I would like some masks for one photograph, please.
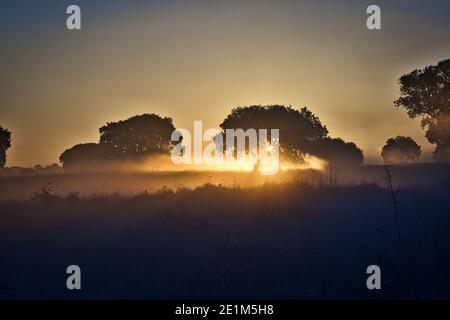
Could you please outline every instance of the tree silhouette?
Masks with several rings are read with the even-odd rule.
[[[136,160],[143,156],[160,153],[168,153],[175,143],[171,141],[171,134],[175,129],[171,118],[163,118],[154,114],[144,114],[121,121],[108,123],[100,128],[100,143],[95,143],[79,144],[65,151],[61,154],[60,159],[64,167],[86,166],[99,165],[111,161]]]
[[[339,167],[358,166],[362,164],[364,160],[363,152],[352,142],[346,142],[339,138],[331,138],[327,137],[322,139],[316,140],[311,150],[311,154],[327,161],[331,165]]]
[[[81,166],[94,166],[100,163],[105,157],[105,146],[100,144],[94,143],[87,143],[85,144],[78,144],[71,148],[66,150],[60,155],[59,159],[65,168],[71,168]]]
[[[6,153],[7,149],[11,147],[11,133],[9,130],[5,129],[0,126],[0,168],[4,167],[6,163]]]
[[[258,105],[253,105],[249,106],[243,106],[235,108],[231,112],[220,125],[221,129],[225,132],[226,129],[241,129],[246,130],[252,128],[257,130],[262,129],[268,129],[269,134],[271,129],[280,129],[280,155],[295,160],[302,159],[305,154],[309,152],[314,141],[326,137],[328,133],[327,127],[322,125],[318,117],[305,107],[299,110],[295,109],[290,106],[276,105],[268,105],[264,106]]]
[[[382,150],[381,155],[385,164],[404,164],[416,162],[419,157],[421,153],[421,148],[411,137],[401,136],[396,136],[398,137],[388,139]]]
[[[421,70],[415,70],[408,74],[402,76],[399,80],[401,97],[394,102],[396,106],[405,108],[410,118],[422,117],[422,126],[426,131],[426,137],[432,143],[437,145],[434,154],[435,161],[450,161],[450,59],[439,61],[438,65],[428,66]]]
[[[169,153],[172,148],[176,143],[171,141],[171,133],[175,130],[172,119],[167,117],[163,118],[155,114],[142,114],[144,115],[135,116],[122,121],[108,123],[99,129],[100,133],[100,144],[106,145],[106,158],[112,159],[135,158],[141,156],[159,153]]]
[[[442,115],[437,117],[434,119],[427,119],[424,121],[428,127],[428,131],[426,133],[426,137],[429,142],[436,144],[436,148],[433,153],[433,157],[435,161],[442,162],[450,162],[450,115]],[[450,99],[449,102],[450,105]]]

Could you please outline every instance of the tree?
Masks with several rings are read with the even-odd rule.
[[[435,161],[450,161],[450,63],[450,59],[439,61],[438,65],[428,66],[421,70],[415,70],[408,74],[402,76],[399,80],[401,97],[394,102],[396,106],[405,108],[410,118],[414,118],[418,117],[422,118],[422,126],[426,131],[426,137],[432,143],[437,145],[434,154]]]
[[[327,137],[322,139],[316,140],[311,150],[311,154],[320,158],[327,161],[331,165],[339,167],[359,166],[363,163],[364,159],[362,150],[357,147],[353,142],[346,142],[340,138],[331,138]]]
[[[100,144],[107,146],[106,151],[106,158],[111,159],[135,158],[141,156],[159,153],[169,153],[172,148],[176,143],[171,141],[171,137],[172,133],[175,129],[172,119],[167,117],[163,118],[155,114],[142,114],[144,115],[135,116],[122,121],[108,123],[99,129],[100,133]]]
[[[252,128],[256,130],[263,129],[279,129],[280,139],[280,155],[292,159],[302,159],[305,154],[308,153],[314,141],[326,137],[328,133],[327,127],[322,125],[318,117],[305,107],[299,110],[295,109],[290,106],[276,105],[268,105],[264,106],[258,105],[253,105],[249,106],[243,106],[235,108],[231,112],[220,125],[221,129],[225,132],[226,129],[241,129],[246,130]]]
[[[381,156],[386,164],[404,164],[416,162],[419,157],[421,153],[421,148],[411,137],[401,136],[396,136],[398,137],[388,139],[382,150]]]
[[[105,155],[105,146],[100,144],[92,143],[88,143],[84,144],[78,144],[71,148],[66,150],[61,154],[59,159],[65,168],[84,167],[89,166],[93,166],[97,165],[104,159]]]
[[[426,124],[429,128],[426,134],[426,138],[432,143],[436,144],[436,148],[433,153],[433,157],[435,161],[442,162],[450,162],[450,116],[441,115],[443,116],[438,116],[434,119],[426,120],[431,122]]]
[[[132,117],[126,120],[108,123],[100,128],[100,143],[95,143],[79,144],[63,152],[59,158],[65,168],[78,166],[83,167],[89,166],[104,165],[108,162],[115,162],[125,160],[135,160],[142,156],[160,153],[168,153],[176,142],[171,142],[171,135],[175,128],[172,123],[172,118],[163,118],[154,114],[145,114]]]
[[[9,130],[5,129],[0,126],[0,168],[4,167],[6,163],[6,152],[11,146],[11,133]]]

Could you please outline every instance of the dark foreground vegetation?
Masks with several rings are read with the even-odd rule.
[[[439,170],[439,178],[420,184],[401,185],[394,180],[394,185],[357,182],[353,184],[312,183],[298,181],[244,188],[237,186],[208,183],[196,189],[163,187],[156,193],[112,194],[93,194],[84,197],[77,193],[58,195],[44,189],[36,193],[33,200],[19,201],[9,200],[1,203],[0,228],[0,298],[252,298],[256,299],[351,298],[375,299],[382,298],[450,298],[450,200],[450,180],[448,166]],[[82,290],[75,292],[66,289],[66,267],[73,264],[80,265],[82,272]],[[369,291],[366,287],[366,268],[373,264],[380,265],[382,274],[382,290]],[[401,172],[391,168],[393,178]]]

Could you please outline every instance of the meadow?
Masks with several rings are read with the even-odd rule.
[[[312,299],[449,298],[450,272],[450,200],[450,165],[422,164],[396,167],[368,166],[352,170],[320,172],[312,170],[285,173],[271,179],[256,177],[250,172],[109,173],[59,174],[0,178],[1,201],[0,206],[0,298],[72,298],[215,299]],[[72,264],[79,265],[82,271],[82,291],[69,291],[66,287],[66,267]],[[368,290],[366,286],[366,268],[373,264],[379,265],[382,272],[382,290]],[[387,171],[391,177],[392,186],[387,179]]]

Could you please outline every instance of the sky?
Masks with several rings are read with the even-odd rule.
[[[398,135],[409,135],[422,145],[424,161],[430,160],[433,146],[427,143],[419,120],[410,120],[404,110],[395,108],[393,102],[399,95],[398,78],[403,74],[450,57],[450,1],[393,0],[389,1],[264,1],[217,1],[71,0],[11,1],[0,1],[0,126],[12,131],[12,146],[8,151],[7,166],[29,166],[55,163],[62,152],[78,143],[97,142],[99,138],[98,128],[108,122],[120,120],[142,113],[155,113],[173,118],[176,127],[192,130],[194,120],[202,120],[205,128],[216,128],[234,107],[255,104],[284,104],[299,108],[306,106],[316,114],[327,127],[331,136],[354,142],[364,151],[367,164],[381,162],[380,150],[388,138]],[[66,7],[71,4],[80,5],[82,17],[82,31],[69,31],[66,27]],[[366,26],[366,9],[372,3],[381,7],[382,30],[368,30]]]

